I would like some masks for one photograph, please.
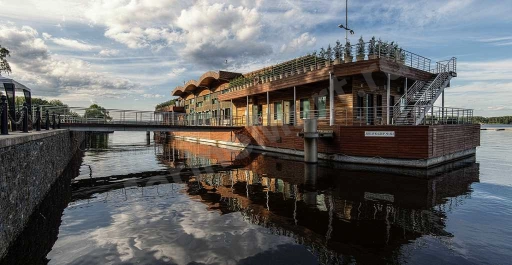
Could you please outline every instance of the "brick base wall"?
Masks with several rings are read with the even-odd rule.
[[[404,159],[422,159],[438,157],[457,152],[474,148],[480,145],[480,125],[441,125],[439,126],[340,126],[324,127],[320,129],[334,131],[334,137],[318,139],[318,152],[328,154],[337,154],[350,156],[373,157]],[[242,144],[303,151],[304,146],[303,141],[297,134],[302,131],[302,127],[286,126],[248,126],[243,129],[221,132],[174,132],[170,135]],[[365,131],[395,131],[395,137],[365,137]]]

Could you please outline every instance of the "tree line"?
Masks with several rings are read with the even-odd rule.
[[[474,116],[473,118],[473,122],[475,123],[494,124],[512,124],[512,116],[491,117]]]
[[[74,111],[66,104],[61,101],[56,99],[52,100],[48,100],[40,98],[31,98],[32,106],[43,106],[47,108],[58,107],[50,111],[50,115],[54,113],[58,115],[66,115],[79,118],[83,116]],[[111,116],[109,116],[109,112],[103,107],[97,104],[92,104],[85,110],[84,117],[91,118],[103,119],[112,120]],[[22,96],[17,96],[15,99],[16,106],[22,106],[25,102],[25,98]]]

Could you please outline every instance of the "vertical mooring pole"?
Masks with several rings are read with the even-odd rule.
[[[8,117],[7,98],[4,94],[0,98],[0,119],[1,131],[1,135],[8,135]]]
[[[35,111],[36,117],[36,131],[41,131],[41,111],[39,107],[40,106],[36,106],[36,113]]]
[[[146,141],[149,146],[150,143],[150,131],[147,131],[146,134]]]
[[[23,106],[23,115],[22,128],[24,133],[28,133],[28,120],[29,122],[28,115],[28,108],[27,103],[24,103]]]
[[[307,118],[309,119],[304,119],[304,161],[307,163],[317,163],[318,161],[317,138],[312,135],[317,133],[317,119],[313,119]]]

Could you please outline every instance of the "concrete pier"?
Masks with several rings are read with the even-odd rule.
[[[318,124],[316,119],[305,119],[304,122],[304,161],[308,163],[318,163],[318,155],[317,134],[317,130]]]

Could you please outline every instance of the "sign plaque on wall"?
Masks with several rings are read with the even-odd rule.
[[[365,131],[365,137],[395,137],[395,131]]]

